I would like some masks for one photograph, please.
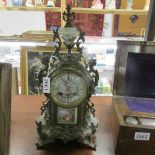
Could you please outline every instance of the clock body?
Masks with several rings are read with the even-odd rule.
[[[63,14],[63,18],[66,22],[65,29],[65,33],[58,29],[54,32],[53,40],[58,44],[55,47],[55,51],[49,58],[45,57],[42,61],[44,68],[42,68],[40,72],[38,77],[40,85],[45,83],[48,88],[44,93],[47,99],[43,102],[43,106],[41,108],[41,113],[40,117],[36,121],[39,138],[37,145],[38,149],[50,149],[53,143],[60,139],[64,144],[71,141],[75,141],[79,143],[88,147],[94,148],[96,147],[95,138],[96,129],[98,125],[97,119],[95,117],[95,112],[94,105],[90,99],[92,94],[95,93],[95,87],[97,85],[99,78],[98,72],[94,68],[96,61],[92,58],[86,60],[82,54],[82,49],[81,44],[85,41],[84,37],[84,33],[79,29],[77,30],[74,26],[73,28],[72,22],[75,18],[75,14],[71,12],[70,6],[67,6],[67,14],[65,11]],[[62,44],[64,44],[67,49],[66,53],[61,52],[62,48],[63,50]],[[43,80],[46,79],[46,82]],[[48,84],[46,83],[48,80]]]
[[[95,148],[96,144],[94,141],[94,134],[98,125],[96,118],[94,116],[94,112],[95,112],[93,103],[90,100],[91,95],[95,92],[95,73],[90,64],[90,67],[85,66],[81,61],[78,61],[77,55],[71,54],[73,55],[65,55],[62,60],[52,65],[46,74],[50,79],[50,93],[44,93],[47,98],[40,109],[42,110],[41,115],[36,122],[37,122],[39,138],[38,148],[49,148],[49,143],[53,143],[57,139],[61,139],[64,143],[68,142],[72,140],[76,140],[81,143],[90,147]]]
[[[94,92],[94,87],[91,86],[94,82],[89,72],[82,64],[78,63],[70,62],[68,66],[68,63],[63,63],[49,75],[50,79],[50,93],[48,94],[47,95],[49,99],[48,107],[47,109],[50,116],[50,122],[57,125],[66,126],[73,126],[73,125],[77,126],[83,123],[84,121],[85,112],[87,107],[88,97],[89,96]]]

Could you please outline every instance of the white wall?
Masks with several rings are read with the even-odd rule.
[[[45,15],[43,11],[0,11],[0,35],[7,35],[22,34],[24,32],[31,30],[46,30]]]

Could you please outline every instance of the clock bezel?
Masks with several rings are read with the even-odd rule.
[[[55,95],[52,94],[52,88],[49,95],[49,96],[52,101],[59,106],[63,108],[73,108],[79,106],[83,103],[84,103],[88,95],[88,87],[89,85],[84,75],[83,73],[82,75],[82,71],[74,69],[75,68],[70,67],[66,67],[64,68],[58,69],[51,73],[53,74],[50,77],[50,88],[52,84],[52,80],[58,76],[59,75],[65,73],[71,73],[75,74],[80,77],[83,81],[84,90],[85,94],[84,93],[82,99],[81,96],[78,100],[71,102],[69,103],[71,104],[66,104],[66,101],[65,103],[60,101],[60,100],[57,99]]]

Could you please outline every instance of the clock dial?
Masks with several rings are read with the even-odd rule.
[[[86,97],[87,91],[87,86],[83,78],[78,75],[78,74],[70,72],[66,72],[59,74],[52,79],[51,84],[51,96],[52,98],[55,102],[57,104],[60,106],[65,107],[73,107],[78,105],[83,102]]]

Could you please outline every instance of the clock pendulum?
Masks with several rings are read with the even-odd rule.
[[[54,36],[52,40],[56,42],[55,51],[50,58],[45,57],[42,61],[44,68],[42,68],[40,72],[38,77],[39,81],[39,85],[43,85],[43,93],[45,94],[46,98],[41,109],[41,113],[40,117],[36,121],[37,126],[37,130],[39,138],[37,145],[38,149],[50,149],[51,145],[58,140],[60,140],[64,143],[75,141],[79,143],[92,148],[95,149],[96,147],[95,137],[96,129],[98,126],[98,122],[95,117],[95,113],[94,104],[90,100],[91,96],[95,91],[99,78],[98,72],[93,68],[96,64],[96,59],[89,59],[88,61],[83,57],[81,44],[85,42],[84,35],[85,33],[73,26],[72,22],[75,18],[75,14],[71,10],[70,6],[68,4],[67,8],[67,12],[63,12],[63,18],[66,22],[65,26],[54,31]],[[60,52],[63,43],[67,50],[66,54],[65,52]],[[73,50],[77,48],[77,51]]]

